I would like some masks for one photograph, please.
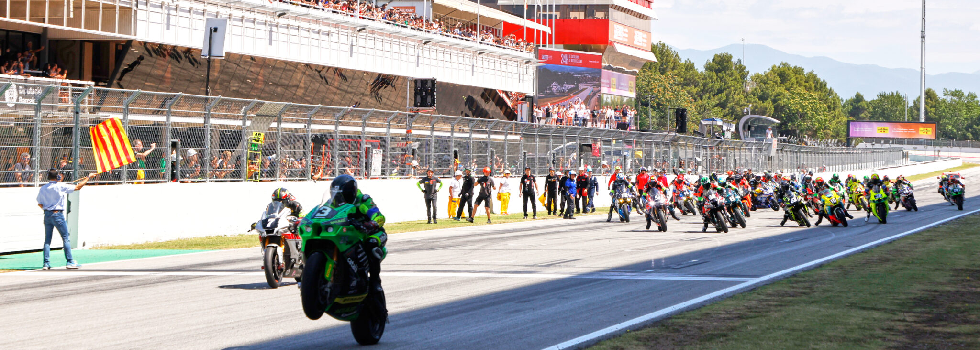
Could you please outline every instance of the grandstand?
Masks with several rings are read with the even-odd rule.
[[[507,96],[534,93],[534,47],[504,31],[506,26],[549,32],[547,26],[465,0],[393,1],[382,4],[375,1],[267,0],[229,0],[207,1],[185,0],[8,0],[0,9],[0,49],[3,53],[4,73],[21,76],[46,77],[105,87],[205,95],[206,61],[201,58],[206,18],[223,18],[229,20],[226,58],[212,62],[210,94],[233,98],[259,99],[329,106],[353,106],[396,111],[407,109],[410,78],[435,78],[439,81],[437,114],[514,120],[515,116]]]

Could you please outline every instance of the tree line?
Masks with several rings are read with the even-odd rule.
[[[901,92],[882,92],[869,101],[860,93],[846,99],[840,97],[827,83],[813,72],[784,62],[773,66],[764,72],[751,74],[743,64],[728,53],[719,53],[700,67],[690,60],[682,60],[678,53],[660,41],[651,47],[659,62],[645,63],[637,79],[637,122],[640,129],[662,130],[675,128],[673,108],[686,108],[688,112],[688,131],[697,130],[700,119],[717,118],[734,124],[746,114],[770,116],[781,121],[779,128],[781,136],[816,139],[844,139],[846,135],[846,121],[854,120],[919,121],[919,102],[917,96],[909,96],[910,107]],[[980,101],[976,93],[944,89],[941,96],[932,89],[927,89],[925,99],[925,120],[939,123],[938,137],[942,139],[961,139],[980,140]]]

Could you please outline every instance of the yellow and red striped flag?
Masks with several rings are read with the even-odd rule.
[[[111,118],[94,127],[90,127],[90,133],[95,162],[99,173],[105,172],[122,166],[131,163],[135,161],[135,155],[125,130],[118,118]]]

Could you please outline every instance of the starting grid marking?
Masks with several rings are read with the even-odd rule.
[[[574,274],[544,273],[505,273],[483,272],[425,272],[394,271],[390,272],[382,272],[382,276],[393,277],[492,278],[554,279],[627,280],[672,281],[708,281],[741,282],[753,280],[755,278],[674,274],[652,273],[596,273]],[[0,276],[20,277],[66,277],[115,276],[262,276],[265,272],[207,271],[86,271],[82,270],[70,271],[40,271],[36,270],[6,273]]]

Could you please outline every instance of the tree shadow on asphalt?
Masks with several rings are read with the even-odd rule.
[[[737,281],[586,279],[573,277],[556,279],[485,294],[404,312],[392,313],[384,336],[374,349],[404,348],[411,349],[487,349],[544,348],[690,300],[741,283]],[[916,222],[915,213],[902,213],[884,225],[871,221],[865,224],[862,216],[856,215],[849,228],[823,225],[692,252],[591,272],[595,273],[632,271],[675,276],[732,276],[759,277],[833,254],[911,229]],[[226,349],[361,349],[353,339],[348,324],[331,325],[323,329]],[[950,210],[945,202],[920,207],[921,211],[942,210],[945,218],[978,209],[974,199],[964,211]],[[387,294],[389,305],[409,305],[413,293],[425,293],[424,288],[415,287],[409,292]],[[448,279],[440,283],[420,283],[419,286],[461,283],[467,282]],[[263,283],[240,285],[244,289],[262,289]],[[696,305],[677,310],[686,311],[702,306]],[[717,237],[717,233],[707,231],[706,236]],[[299,303],[298,292],[294,302]]]

